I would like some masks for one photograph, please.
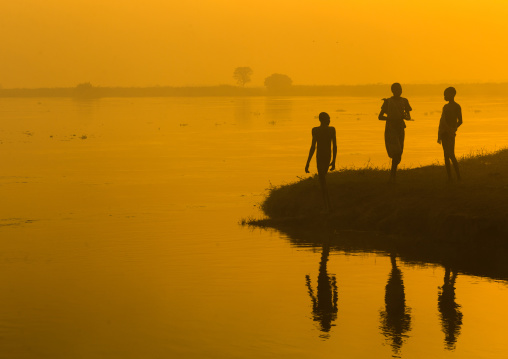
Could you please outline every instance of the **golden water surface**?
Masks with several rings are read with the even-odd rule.
[[[0,358],[392,358],[505,358],[508,351],[506,326],[508,293],[505,271],[480,266],[468,271],[384,252],[323,245],[322,234],[300,236],[239,226],[241,218],[261,216],[258,207],[270,185],[281,185],[305,176],[304,168],[318,112],[328,111],[337,130],[338,167],[389,166],[383,142],[383,124],[376,119],[382,102],[376,98],[146,98],[79,101],[68,99],[0,99],[0,198]],[[499,149],[506,145],[508,99],[456,99],[463,107],[464,123],[457,135],[456,155]],[[410,98],[415,121],[408,123],[402,166],[412,167],[441,161],[442,150],[436,141],[442,98]]]

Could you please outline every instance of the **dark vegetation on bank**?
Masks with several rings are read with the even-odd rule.
[[[327,96],[350,97],[385,97],[389,88],[388,84],[356,85],[322,86],[313,86],[293,85],[280,88],[248,87],[232,86],[228,85],[195,87],[173,87],[167,86],[145,87],[105,87],[93,86],[89,83],[83,83],[75,87],[61,88],[41,88],[31,89],[27,88],[5,89],[0,89],[0,97],[60,97],[85,98],[130,97],[191,97],[214,96],[232,97],[237,96]],[[485,83],[481,84],[454,84],[462,96],[508,96],[508,83]],[[404,95],[408,97],[417,96],[435,96],[442,93],[443,89],[451,84],[404,84]]]
[[[288,232],[319,229],[329,227],[333,230],[373,231],[407,239],[424,242],[499,245],[508,246],[508,148],[495,153],[471,155],[459,160],[463,179],[461,183],[447,183],[444,166],[436,165],[410,169],[403,169],[398,172],[397,184],[388,184],[389,171],[375,168],[345,169],[330,173],[327,180],[334,212],[328,215],[322,213],[323,204],[317,177],[306,178],[294,183],[271,188],[261,207],[268,219],[247,221],[251,225],[272,227]]]

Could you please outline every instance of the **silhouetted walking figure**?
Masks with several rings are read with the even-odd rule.
[[[451,271],[450,268],[445,268],[444,285],[438,289],[440,290],[438,294],[438,307],[440,315],[442,330],[445,335],[445,348],[449,350],[455,349],[456,342],[459,335],[462,323],[462,314],[459,309],[461,307],[455,301],[455,283],[457,276],[457,271]]]
[[[321,331],[325,333],[323,337],[328,337],[328,334],[332,326],[332,322],[337,318],[338,306],[337,308],[338,296],[338,292],[336,278],[335,276],[330,276],[327,272],[327,265],[330,249],[328,241],[323,244],[323,249],[319,269],[317,288],[317,296],[315,295],[311,285],[311,280],[309,275],[306,276],[306,283],[309,295],[312,301],[313,320],[319,323]]]
[[[411,321],[410,308],[406,307],[405,300],[404,286],[401,272],[396,263],[396,256],[391,253],[391,259],[392,269],[387,283],[385,289],[385,310],[381,312],[381,327],[382,333],[391,343],[394,354],[398,354],[404,342],[404,339],[408,337],[407,333],[411,328]]]
[[[317,151],[316,158],[318,175],[321,187],[325,209],[328,213],[331,209],[331,205],[326,180],[326,176],[328,169],[333,170],[335,169],[336,156],[337,152],[336,133],[335,128],[330,126],[330,116],[325,112],[321,112],[319,115],[320,126],[312,128],[312,141],[305,169],[305,173],[309,173],[309,166],[317,144]]]
[[[448,87],[444,92],[444,100],[449,102],[444,105],[439,125],[438,136],[438,143],[442,144],[444,156],[445,165],[449,181],[453,180],[452,179],[450,160],[453,164],[458,181],[461,180],[458,163],[454,154],[456,132],[459,126],[463,123],[462,118],[461,107],[454,99],[457,91],[452,87]]]
[[[402,97],[401,98],[402,88],[398,82],[391,85],[391,89],[393,96],[389,98],[385,98],[378,117],[379,120],[386,121],[384,137],[385,135],[385,145],[388,155],[392,160],[390,179],[391,182],[395,182],[397,167],[401,161],[404,146],[405,130],[405,120],[411,121],[410,111],[413,111],[407,99]]]

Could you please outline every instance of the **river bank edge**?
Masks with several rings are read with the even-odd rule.
[[[408,238],[420,242],[437,242],[508,246],[508,148],[491,153],[480,152],[463,157],[459,161],[463,181],[448,182],[444,166],[436,164],[422,167],[399,170],[396,184],[388,183],[389,171],[372,167],[344,169],[329,173],[327,179],[333,210],[327,214],[323,212],[322,198],[317,176],[313,176],[288,184],[270,188],[261,207],[267,218],[242,220],[244,224],[279,229],[321,229],[327,226],[336,231],[369,231],[397,238]]]

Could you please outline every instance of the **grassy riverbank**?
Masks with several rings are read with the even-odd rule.
[[[508,148],[495,153],[471,155],[459,160],[463,181],[459,183],[455,182],[447,183],[444,166],[432,165],[418,168],[399,170],[397,184],[388,183],[388,171],[375,168],[345,169],[328,174],[328,183],[333,209],[332,213],[328,215],[322,214],[322,200],[317,177],[310,177],[288,185],[272,188],[261,207],[268,218],[249,222],[252,224],[272,227],[291,226],[320,226],[325,219],[336,229],[369,230],[393,234],[424,236],[437,240],[462,241],[508,241]]]

